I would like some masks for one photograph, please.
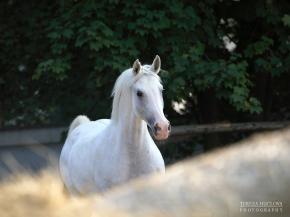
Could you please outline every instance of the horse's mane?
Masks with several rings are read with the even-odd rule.
[[[123,96],[122,100],[128,100],[128,103],[130,103],[130,88],[136,81],[142,77],[142,76],[147,75],[153,76],[157,78],[159,82],[161,82],[159,77],[157,74],[150,71],[150,66],[148,65],[143,65],[140,73],[136,75],[133,74],[132,69],[128,69],[123,72],[118,78],[115,83],[112,93],[113,99],[113,103],[111,117],[112,120],[118,120],[119,114],[119,108],[120,100],[121,96]]]
[[[129,100],[129,91],[125,89],[131,85],[133,78],[133,74],[131,69],[128,69],[121,74],[116,81],[112,92],[113,99],[113,103],[111,117],[112,120],[117,120],[119,116],[119,106],[121,95],[125,95],[126,94],[127,96],[122,98]]]

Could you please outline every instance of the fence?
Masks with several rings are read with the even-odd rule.
[[[290,125],[289,120],[284,122],[259,122],[237,123],[222,123],[199,125],[192,125],[176,126],[172,128],[171,136],[169,141],[173,141],[181,139],[186,139],[196,134],[203,134],[223,132],[246,131],[252,131],[271,130],[278,129],[286,127]],[[65,135],[67,128],[65,127],[56,127],[52,128],[50,127],[48,128],[22,129],[0,130],[0,146],[29,145],[36,145],[41,144],[43,145],[56,144],[60,143]]]
[[[66,136],[67,127],[47,127],[45,128],[4,129],[0,130],[0,179],[15,171],[15,167],[31,171],[38,171],[48,166],[57,168],[59,156],[62,146],[62,144]],[[257,123],[223,123],[203,125],[194,125],[178,126],[172,127],[172,130],[170,138],[164,142],[159,142],[156,144],[161,145],[169,142],[173,142],[177,143],[191,138],[197,134],[203,134],[223,132],[244,131],[249,131],[270,130],[282,128],[290,125],[290,122],[261,122]]]

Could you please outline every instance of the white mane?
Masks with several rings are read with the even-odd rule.
[[[111,116],[111,120],[113,120],[117,121],[119,116],[119,106],[122,95],[122,100],[126,100],[126,102],[127,106],[130,102],[131,104],[130,90],[131,86],[138,80],[142,77],[145,76],[153,76],[157,78],[161,87],[162,87],[160,77],[155,73],[150,70],[150,65],[146,65],[142,66],[141,72],[136,75],[132,72],[132,68],[130,69],[125,70],[118,78],[115,83],[112,93],[113,99],[113,103]]]

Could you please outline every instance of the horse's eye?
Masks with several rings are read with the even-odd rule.
[[[137,96],[140,97],[144,96],[143,95],[143,92],[139,90],[137,92]]]

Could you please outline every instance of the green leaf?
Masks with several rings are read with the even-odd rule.
[[[285,26],[290,27],[290,15],[286,14],[282,17],[282,21]]]

